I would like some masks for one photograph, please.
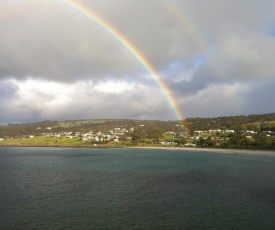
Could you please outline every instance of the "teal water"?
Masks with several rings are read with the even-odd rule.
[[[275,229],[275,157],[254,155],[224,154],[211,152],[140,149],[81,149],[59,148],[0,148],[0,229],[271,229]]]

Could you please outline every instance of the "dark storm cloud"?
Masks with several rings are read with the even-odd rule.
[[[119,77],[139,72],[144,70],[131,53],[128,51],[111,36],[99,27],[87,17],[81,15],[60,1],[37,2],[39,1],[22,1],[15,4],[1,3],[1,16],[0,27],[2,34],[0,41],[0,77],[6,77],[13,76],[17,78],[24,78],[28,76],[33,76],[40,78],[65,81],[69,80],[104,77],[108,75]],[[189,55],[192,47],[192,37],[185,36],[186,32],[178,24],[173,25],[174,19],[165,13],[163,7],[159,4],[145,4],[141,2],[98,2],[94,1],[95,5],[85,2],[85,6],[90,7],[118,29],[122,35],[129,39],[151,63],[156,65],[165,63],[168,59],[182,55]]]
[[[79,13],[60,1],[46,1],[25,0],[21,1],[6,1],[0,3],[1,18],[0,23],[1,34],[0,41],[0,77],[8,77],[25,78],[29,76],[59,81],[68,81],[91,78],[102,78],[110,75],[116,78],[138,74],[145,71],[132,54],[120,44],[109,34],[87,17]],[[219,50],[218,57],[225,58],[221,49],[231,40],[238,38],[240,33],[249,35],[253,31],[263,30],[274,17],[270,15],[274,8],[274,1],[256,2],[246,1],[241,3],[237,1],[212,1],[208,4],[200,1],[176,1],[172,3],[164,1],[113,1],[103,0],[101,1],[79,1],[86,9],[90,8],[109,23],[127,39],[129,39],[151,64],[157,69],[161,68],[172,60],[193,58],[201,52],[206,52],[208,44]],[[236,51],[241,42],[237,41],[235,45],[232,41],[232,52]],[[171,10],[171,5],[178,10],[176,15]],[[234,65],[235,58],[225,59]],[[263,38],[259,42],[275,43]],[[270,61],[270,57],[260,62]],[[249,56],[247,61],[251,61]]]
[[[41,1],[33,0],[10,0],[0,2],[0,93],[1,121],[27,121],[44,119],[97,118],[105,117],[110,114],[116,117],[175,119],[175,115],[155,79],[137,59],[134,55],[110,34],[100,26],[62,1],[56,0]],[[207,1],[195,0],[176,0],[172,1],[160,0],[74,0],[101,17],[133,44],[145,62],[160,73],[160,77],[173,94],[183,114],[195,116],[215,116],[214,112],[219,111],[225,115],[239,110],[244,113],[256,111],[270,111],[269,106],[274,106],[270,98],[275,97],[272,91],[275,75],[275,39],[274,35],[275,19],[275,1],[271,0],[254,1],[246,0],[211,0]],[[243,110],[227,106],[236,94]],[[258,107],[253,106],[253,102],[260,103]]]

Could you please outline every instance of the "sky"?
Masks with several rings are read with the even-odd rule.
[[[0,0],[0,123],[22,123],[49,120],[100,119],[142,119],[174,120],[191,117],[212,117],[271,113],[275,111],[275,0],[119,0]],[[76,4],[81,7],[82,11],[76,8]],[[95,15],[100,21],[93,20]]]

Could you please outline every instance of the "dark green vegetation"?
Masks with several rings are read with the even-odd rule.
[[[263,149],[275,149],[275,113],[269,114],[208,118],[187,118],[185,121],[189,129],[182,130],[181,126],[178,121],[140,120],[119,119],[97,120],[87,120],[65,121],[61,122],[57,121],[45,121],[36,123],[22,124],[9,124],[0,126],[0,145],[29,146],[82,146],[86,147],[93,146],[111,147],[134,146],[181,146],[228,148]]]
[[[262,114],[243,116],[244,115],[238,116],[219,117],[215,118],[187,118],[186,121],[190,130],[197,130],[220,129],[232,129],[249,130],[260,131],[271,130],[275,131],[275,113],[272,113],[268,114]]]

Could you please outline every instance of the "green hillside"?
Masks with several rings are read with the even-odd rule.
[[[142,120],[120,119],[95,119],[60,121],[47,121],[23,124],[8,124],[0,126],[0,145],[5,146],[76,146],[80,147],[103,146],[107,147],[126,146],[175,146],[182,147],[186,146],[203,147],[228,148],[269,149],[275,149],[275,113],[266,114],[243,116],[217,117],[215,118],[187,118],[185,121],[187,125],[183,130],[180,121]]]

